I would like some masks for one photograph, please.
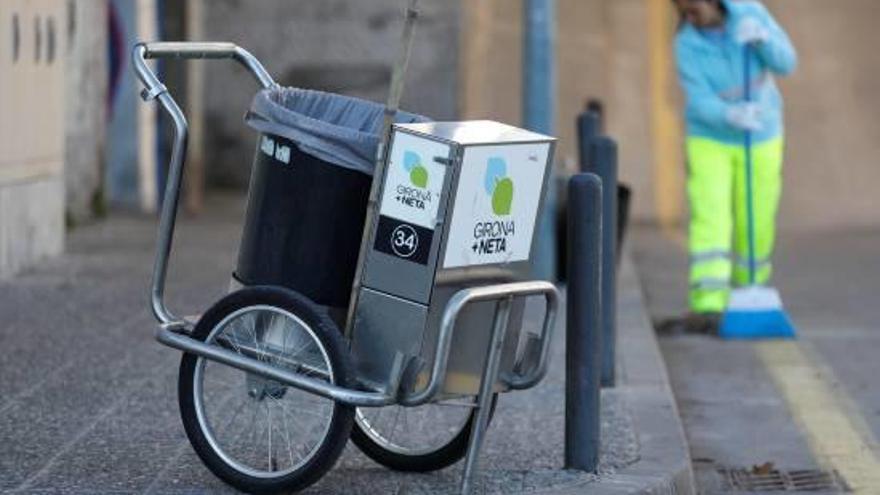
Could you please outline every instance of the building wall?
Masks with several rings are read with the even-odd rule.
[[[462,21],[459,62],[457,68],[459,72],[460,96],[458,103],[460,119],[491,119],[518,125],[522,122],[522,56],[523,52],[522,29],[522,0],[500,2],[493,0],[477,0],[472,2],[462,2]]]
[[[291,3],[274,0],[257,3],[211,2],[204,14],[205,39],[231,40],[253,52],[282,84],[323,89],[383,101],[390,68],[399,40],[401,10],[405,2],[398,0],[374,0],[369,2],[300,0]],[[650,99],[645,0],[558,0],[558,100],[556,133],[560,138],[557,167],[571,174],[578,166],[575,119],[589,97],[598,97],[607,103],[609,132],[620,140],[621,178],[635,188],[634,214],[640,218],[652,218],[654,208],[653,155],[651,151]],[[522,0],[471,0],[465,1],[423,1],[404,99],[405,108],[439,119],[487,118],[522,125]],[[207,63],[205,93],[205,170],[210,185],[242,187],[248,179],[253,143],[251,132],[242,125],[242,116],[257,86],[243,70],[221,63]],[[236,17],[236,23],[223,22]]]
[[[278,82],[284,85],[326,90],[384,102],[392,64],[398,50],[405,2],[398,0],[296,0],[263,0],[259,2],[213,1],[204,12],[205,39],[232,41],[247,49],[260,59]],[[205,76],[208,83],[205,88],[205,171],[209,184],[241,188],[246,184],[253,154],[254,134],[243,125],[242,118],[256,89],[256,84],[244,71],[227,63],[205,63]],[[423,1],[402,102],[403,108],[441,120],[454,119],[457,114],[457,62],[458,58],[459,6],[455,1]]]
[[[876,23],[878,5],[875,0],[849,0],[834,2],[819,0],[801,0],[794,2],[772,0],[765,2],[789,33],[800,54],[799,70],[790,78],[780,82],[786,102],[787,145],[781,218],[783,229],[830,229],[848,226],[876,227],[880,222],[880,207],[877,200],[880,171],[877,158],[880,147],[880,93],[876,90],[880,79],[880,58],[877,54],[880,38]]]
[[[841,2],[764,0],[765,4],[789,34],[799,53],[799,67],[792,76],[778,79],[786,104],[786,154],[779,226],[786,230],[825,230],[850,227],[871,228],[880,225],[876,196],[876,185],[880,180],[880,167],[876,166],[877,144],[880,140],[880,121],[876,118],[880,97],[875,89],[880,73],[880,59],[876,55],[876,46],[880,45],[880,32],[875,28],[873,20],[877,12],[877,2],[870,0],[848,0]],[[674,214],[668,218],[685,222],[688,213],[683,188],[684,159],[681,152],[672,153],[656,140],[648,146],[637,146],[647,153],[674,155],[666,160],[681,160],[680,168],[669,163],[649,169],[655,199],[646,219],[656,219],[664,206]],[[672,88],[663,87],[658,93],[675,103],[675,122],[681,127],[680,109],[682,98],[673,72]],[[615,5],[629,3],[633,9],[645,11],[651,2],[668,5],[664,0],[613,0]],[[679,199],[677,204],[671,205],[657,194]],[[649,99],[650,106],[654,111],[663,106]],[[644,52],[650,53],[652,38]],[[642,93],[630,92],[634,99]],[[660,85],[669,81],[651,81]],[[638,134],[626,134],[631,140]]]
[[[657,77],[653,71],[650,48],[654,34],[651,30],[650,20],[647,2],[658,1],[668,6],[668,0],[603,0],[607,21],[598,28],[607,30],[609,38],[605,69],[608,73],[608,132],[619,142],[619,179],[632,187],[632,216],[637,221],[652,221],[658,218],[658,205],[662,198],[673,198],[683,194],[678,183],[674,181],[658,188],[657,168],[660,163],[655,144],[654,114],[656,110],[652,101],[652,78]],[[668,87],[668,82],[660,81],[662,97],[669,97],[673,88]],[[683,164],[673,162],[672,167],[679,166],[683,168]]]
[[[65,202],[68,222],[75,224],[86,222],[100,215],[104,209],[103,171],[107,112],[107,6],[105,2],[92,0],[71,0],[66,3],[70,20],[67,24],[67,66],[65,88],[65,171],[66,198]]]
[[[485,118],[499,120],[515,125],[523,125],[522,107],[523,1],[478,0],[463,3],[462,50],[459,67],[462,87],[460,106],[462,118]],[[557,152],[558,164],[574,170],[577,159],[574,120],[588,97],[604,97],[607,92],[607,73],[604,69],[608,37],[600,27],[604,21],[604,5],[602,0],[560,0],[557,4],[557,18],[559,25],[557,36],[558,98],[556,132],[561,141]]]
[[[63,148],[64,144],[63,103],[63,85],[65,38],[62,33],[67,19],[61,2],[28,2],[21,0],[8,0],[0,3],[0,39],[13,41],[0,44],[0,156],[0,278],[9,276],[43,259],[61,253],[64,241],[64,219]]]
[[[877,2],[870,0],[847,0],[843,2],[826,2],[822,0],[804,0],[794,3],[781,0],[763,1],[790,36],[799,53],[799,68],[792,76],[778,79],[786,104],[786,156],[779,224],[781,229],[793,230],[812,229],[824,230],[849,227],[870,228],[880,225],[876,196],[876,185],[880,180],[880,167],[876,166],[877,144],[880,140],[880,121],[876,118],[880,98],[875,89],[880,73],[880,59],[876,55],[876,46],[880,45],[880,32],[875,28],[873,20],[877,12]],[[656,140],[646,146],[633,141],[645,153],[675,155],[673,159],[682,161],[680,168],[668,163],[646,171],[654,186],[648,190],[655,194],[652,208],[645,211],[647,219],[656,219],[664,206],[674,214],[668,216],[670,220],[686,221],[687,213],[683,187],[684,159],[681,152],[672,153]],[[675,103],[674,122],[681,127],[680,109],[682,98],[673,72],[672,87],[664,87],[657,93]],[[648,11],[647,7],[651,2],[668,5],[664,0],[613,0],[615,5],[630,4],[632,17]],[[629,91],[631,102],[643,97],[645,93]],[[678,199],[678,204],[669,204],[659,194]],[[661,106],[650,98],[647,105],[655,111]],[[649,54],[653,39],[648,39],[648,45],[640,50]],[[637,139],[640,133],[624,133],[630,139]],[[631,126],[639,125],[630,117],[625,117]],[[670,82],[647,80],[664,85]]]
[[[560,139],[557,155],[557,170],[566,175],[578,170],[576,119],[588,98],[600,98],[606,106],[608,132],[619,140],[620,178],[632,186],[635,192],[634,215],[644,218],[651,215],[653,194],[650,173],[651,169],[648,71],[647,38],[645,24],[644,0],[557,0],[557,116],[555,133]],[[463,3],[461,74],[462,87],[461,118],[489,118],[522,125],[522,1],[477,0]]]
[[[880,140],[880,121],[876,118],[880,97],[875,89],[880,73],[880,59],[875,53],[880,41],[880,30],[875,29],[876,0],[848,0],[844,2],[768,0],[764,2],[788,31],[800,53],[800,67],[793,76],[779,81],[786,101],[787,151],[780,225],[786,229],[825,229],[849,226],[875,227],[880,224],[875,189],[880,180],[880,167],[876,167],[877,144]],[[682,101],[671,49],[676,17],[668,0],[557,0],[559,37],[557,134],[561,137],[559,158],[563,168],[571,172],[574,158],[574,117],[587,96],[599,96],[606,102],[608,129],[620,145],[620,177],[634,188],[634,219],[680,225],[688,218],[684,184],[686,172],[681,114]],[[477,0],[463,3],[463,85],[462,116],[483,116],[521,123],[521,1]]]

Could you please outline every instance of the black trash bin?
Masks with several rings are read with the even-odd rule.
[[[347,307],[357,262],[384,109],[382,105],[360,99],[315,91],[290,88],[274,88],[258,92],[246,117],[247,124],[259,132],[256,153],[249,186],[247,210],[235,276],[244,285],[279,285],[296,290],[322,306]],[[420,116],[399,112],[396,121],[415,122],[428,120]]]

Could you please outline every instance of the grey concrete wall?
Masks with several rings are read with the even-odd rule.
[[[85,0],[70,0],[67,4],[70,18],[67,24],[67,69],[65,85],[65,160],[66,208],[68,221],[75,224],[93,219],[103,211],[103,163],[106,132],[107,96],[107,7],[105,1]]]
[[[384,102],[393,60],[398,50],[405,0],[266,0],[249,2],[226,0],[210,2],[205,11],[205,39],[233,41],[257,55],[280,84],[337,92]],[[205,165],[209,184],[242,188],[248,178],[253,152],[254,134],[242,124],[242,117],[256,89],[255,84],[243,70],[223,62],[206,64],[205,108],[206,112],[205,143]],[[422,15],[418,24],[403,102],[404,109],[425,114],[436,119],[456,118],[459,17],[459,1],[421,1]]]

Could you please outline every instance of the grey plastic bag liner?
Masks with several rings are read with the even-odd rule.
[[[326,162],[372,175],[376,158],[384,112],[384,105],[361,99],[312,90],[279,87],[261,90],[255,97],[245,120],[250,127],[260,132],[284,137],[298,144],[302,151]],[[430,120],[420,115],[399,111],[394,119],[398,123],[424,122]]]

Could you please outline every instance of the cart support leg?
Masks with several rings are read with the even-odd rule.
[[[477,469],[479,454],[488,424],[494,385],[497,380],[502,348],[508,324],[513,297],[506,297],[498,302],[481,382],[477,405],[478,409],[476,419],[473,423],[470,438],[461,485],[461,495],[469,495],[472,489],[473,476]]]

